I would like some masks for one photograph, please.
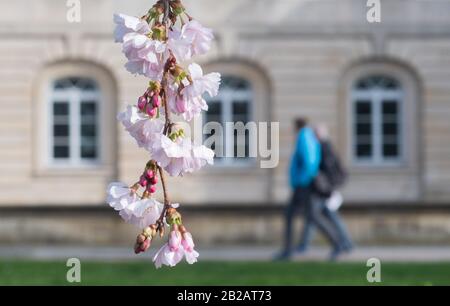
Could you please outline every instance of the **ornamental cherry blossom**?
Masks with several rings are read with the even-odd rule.
[[[214,37],[211,29],[206,28],[202,26],[199,22],[195,20],[191,20],[184,25],[180,30],[174,30],[169,33],[169,39],[168,43],[169,47],[173,52],[177,60],[183,61],[191,59],[193,56],[205,54],[209,51],[211,47],[211,43]]]
[[[155,223],[160,216],[162,212],[164,205],[157,201],[153,199],[143,199],[132,203],[119,212],[120,216],[127,222],[135,225],[140,228],[144,228],[149,225]]]
[[[146,114],[142,113],[137,107],[133,106],[128,106],[126,110],[118,115],[117,118],[122,124],[129,133],[136,141],[139,147],[147,148],[149,151],[152,146],[152,140],[163,131],[164,126],[164,122],[162,120],[158,119],[149,118]]]
[[[147,251],[158,234],[162,238],[169,227],[168,242],[157,252],[153,259],[157,269],[163,265],[174,266],[184,258],[191,264],[196,262],[199,254],[194,248],[193,238],[183,224],[181,214],[177,211],[179,204],[170,202],[165,175],[180,176],[200,170],[204,166],[213,164],[214,152],[202,145],[194,145],[191,140],[171,119],[172,114],[179,115],[188,122],[209,108],[203,96],[208,93],[211,98],[218,94],[221,76],[217,73],[203,74],[202,68],[195,62],[186,67],[182,62],[203,54],[210,50],[213,37],[212,30],[205,27],[188,15],[180,0],[160,0],[141,18],[120,14],[113,15],[116,26],[114,33],[115,41],[122,44],[122,51],[126,59],[125,68],[133,75],[140,74],[149,80],[148,85],[136,99],[136,103],[128,106],[116,116],[118,120],[138,145],[150,154],[150,158],[132,186],[121,183],[111,183],[108,187],[107,202],[126,222],[136,225],[141,231],[134,244],[134,252],[138,254]],[[163,204],[154,198],[159,185],[163,188],[164,199]]]
[[[138,199],[134,191],[124,183],[116,182],[115,183],[111,183],[108,187],[107,202],[111,207],[118,211],[122,210]]]
[[[211,97],[215,97],[218,93],[220,82],[220,74],[216,73],[211,73],[203,76],[203,71],[201,67],[197,64],[193,63],[188,68],[190,75],[191,79],[191,83],[183,89],[181,93],[185,96],[189,98],[194,98],[202,95],[207,92]]]
[[[116,24],[116,28],[114,34],[115,38],[115,42],[123,43],[125,35],[129,33],[137,33],[147,35],[151,31],[149,26],[146,21],[136,17],[130,16],[123,14],[114,14],[114,23]]]

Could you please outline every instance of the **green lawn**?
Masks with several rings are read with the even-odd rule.
[[[150,262],[82,262],[81,271],[82,285],[367,285],[366,276],[368,269],[364,263],[330,263],[308,262],[273,263],[255,262],[201,262],[191,266],[184,264],[180,265],[175,268],[163,268],[157,271]],[[0,285],[67,285],[66,278],[67,266],[62,262],[0,261]],[[450,285],[450,263],[383,263],[381,269],[382,285]]]

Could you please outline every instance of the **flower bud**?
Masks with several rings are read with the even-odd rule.
[[[187,232],[187,231],[184,225],[179,225],[178,230],[179,228],[179,231],[183,234]]]
[[[168,213],[167,218],[167,223],[171,225],[180,225],[182,223],[181,220],[181,214],[179,213],[175,210],[176,211],[172,213]]]
[[[169,216],[177,212],[175,208],[171,207],[167,209],[167,215]]]
[[[161,100],[159,96],[160,95],[154,95],[152,98],[152,105],[156,108],[161,106]]]
[[[152,107],[153,106],[148,105],[146,110],[147,114],[151,117],[154,117],[157,113],[157,109]]]
[[[144,252],[148,250],[151,244],[151,240],[150,239],[146,239],[141,245],[141,251]]]
[[[139,254],[141,251],[141,245],[139,243],[135,243],[134,248],[134,250],[135,254]]]
[[[183,238],[181,243],[186,251],[188,252],[192,252],[193,248],[194,250],[195,245],[193,241],[192,236],[189,232],[187,232],[183,234]]]
[[[149,169],[145,172],[146,177],[149,179],[153,178],[155,175],[153,170]]]
[[[142,187],[146,187],[148,183],[147,179],[143,174],[140,178],[139,183]]]
[[[154,93],[159,93],[161,90],[161,84],[159,82],[155,81],[149,81],[149,90],[150,90]]]
[[[182,236],[181,238],[181,234],[178,230],[175,230],[171,231],[169,239],[169,246],[171,251],[177,251],[179,248],[181,244]]]
[[[153,237],[152,236],[154,229],[151,228],[151,227],[147,227],[143,230],[142,235],[147,238],[149,237]]]
[[[152,185],[156,185],[158,183],[158,179],[157,176],[155,176],[151,178],[150,182]]]
[[[141,234],[137,236],[136,242],[140,244],[144,242],[147,238],[144,234]]]
[[[139,96],[137,107],[138,105],[138,108],[142,111],[144,111],[145,107],[147,103],[147,98],[145,96],[141,96],[140,98]]]
[[[156,186],[152,185],[148,185],[147,187],[147,191],[151,194],[155,193],[156,191]]]

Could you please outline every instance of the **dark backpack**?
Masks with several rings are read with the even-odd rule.
[[[318,174],[313,181],[313,191],[320,196],[328,198],[336,189],[342,186],[346,182],[347,178],[347,173],[343,168],[338,158],[329,142],[321,142],[322,156]]]

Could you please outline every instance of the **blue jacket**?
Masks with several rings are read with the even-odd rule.
[[[317,176],[321,159],[321,148],[320,144],[311,128],[305,127],[298,133],[296,146],[292,158],[290,168],[290,184],[293,189],[300,187],[305,187],[309,186],[313,179]]]

